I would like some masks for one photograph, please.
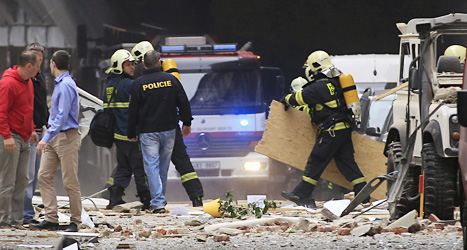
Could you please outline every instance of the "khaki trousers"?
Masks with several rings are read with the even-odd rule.
[[[47,221],[56,223],[58,222],[57,207],[57,201],[56,192],[54,184],[54,177],[59,164],[61,164],[62,177],[63,185],[68,195],[70,203],[71,222],[80,223],[82,207],[81,199],[80,184],[78,180],[78,155],[81,144],[81,139],[77,129],[71,129],[60,133],[52,139],[47,146],[45,152],[42,156],[38,177],[38,183],[40,187],[41,194],[45,209],[46,214],[45,218]]]
[[[28,185],[28,171],[30,146],[28,141],[25,142],[18,134],[12,134],[12,138],[14,139],[16,146],[16,153],[10,153],[5,150],[3,137],[0,135],[0,226],[8,224],[14,225],[23,223],[24,194],[26,186]]]

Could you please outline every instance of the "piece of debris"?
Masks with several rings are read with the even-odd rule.
[[[365,235],[371,230],[372,226],[370,225],[362,225],[364,226],[357,227],[351,230],[350,233],[354,236],[363,236]]]
[[[201,233],[197,234],[196,233],[195,238],[198,240],[196,241],[205,242],[207,241],[207,234]]]
[[[124,212],[125,213],[129,213],[131,209],[141,209],[143,205],[142,203],[138,201],[133,201],[135,202],[132,202],[121,204],[118,205],[113,207],[112,211],[114,212],[118,212],[120,213]]]
[[[397,227],[406,227],[407,229],[416,223],[416,218],[418,214],[417,210],[412,210],[412,211],[406,214],[402,217],[392,223],[388,226],[387,225],[386,229],[391,229]]]
[[[213,236],[213,240],[216,242],[221,242],[230,241],[230,236],[229,236],[225,234],[220,234],[222,235],[215,235]]]
[[[330,221],[338,220],[339,218],[339,217],[330,211],[326,208],[324,208],[321,210],[321,214],[323,215]]]
[[[432,222],[439,222],[442,220],[440,219],[439,219],[436,215],[432,213],[432,214],[429,215],[428,219]]]
[[[303,230],[305,232],[309,230],[309,227],[310,223],[307,219],[301,218],[299,222],[296,226],[296,229],[299,230]]]
[[[203,224],[201,221],[194,219],[196,220],[186,221],[185,224],[187,226],[199,226]]]
[[[244,233],[243,232],[242,230],[231,228],[220,228],[218,233],[225,234],[233,236],[240,234]]]

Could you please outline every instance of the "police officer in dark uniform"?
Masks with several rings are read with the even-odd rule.
[[[111,58],[112,67],[105,73],[110,74],[109,81],[107,84],[104,99],[104,108],[110,108],[115,116],[116,120],[114,131],[114,140],[117,150],[117,160],[118,164],[115,172],[113,185],[108,188],[110,195],[110,200],[107,208],[110,209],[117,205],[125,203],[122,197],[125,188],[128,187],[132,175],[134,175],[138,196],[143,204],[143,210],[148,209],[150,205],[151,195],[147,183],[144,167],[142,153],[137,142],[129,142],[127,136],[129,101],[131,90],[133,84],[134,66],[134,59],[128,50],[120,49],[115,52]]]
[[[186,150],[186,146],[184,143],[182,134],[179,127],[177,127],[176,130],[175,142],[172,154],[171,160],[181,177],[182,184],[191,201],[194,207],[202,206],[203,188],[195,170],[194,169],[189,156]],[[146,52],[154,49],[151,43],[147,41],[143,41],[134,46],[131,52],[136,59],[135,74],[135,79],[142,75],[144,70],[144,66],[142,62],[143,57]]]
[[[352,183],[356,195],[366,184],[366,180],[355,161],[353,144],[351,139],[352,129],[351,115],[346,107],[344,98],[340,88],[339,77],[340,73],[331,63],[329,55],[323,51],[314,51],[308,58],[307,64],[313,75],[313,80],[303,86],[303,90],[286,96],[280,101],[286,105],[297,106],[306,105],[310,106],[313,125],[319,125],[317,139],[310,155],[303,175],[300,182],[292,192],[282,192],[283,197],[299,205],[308,205],[312,193],[322,173],[330,161],[334,159],[339,170],[348,181]],[[369,203],[369,197],[363,202],[364,203]]]

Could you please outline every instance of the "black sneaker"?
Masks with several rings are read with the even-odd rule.
[[[44,220],[38,224],[30,224],[30,227],[37,229],[46,230],[58,230],[59,226],[59,224],[57,223],[50,222],[46,220]]]
[[[161,214],[166,213],[166,209],[164,208],[160,208],[156,209],[153,209],[152,213],[159,214]]]
[[[76,223],[73,222],[71,223],[70,224],[65,231],[66,232],[78,232],[78,227]]]
[[[192,203],[193,207],[199,207],[203,206],[202,197],[196,197],[196,198],[192,200]]]

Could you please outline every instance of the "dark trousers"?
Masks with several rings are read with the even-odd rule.
[[[354,150],[351,137],[352,131],[351,129],[334,130],[334,137],[327,131],[323,131],[319,137],[309,157],[302,179],[293,192],[295,194],[302,198],[306,198],[310,196],[316,184],[329,162],[334,158],[334,159],[339,170],[348,181],[354,184],[354,191],[356,194],[367,184],[363,177],[363,175],[354,159]]]
[[[139,147],[139,143],[119,140],[115,140],[115,144],[117,149],[117,160],[118,164],[114,176],[114,185],[124,188],[128,187],[132,175],[134,175],[136,187],[137,187],[137,193],[149,190],[147,183],[146,175],[144,169],[143,158],[142,153]]]
[[[175,141],[173,150],[171,160],[181,177],[182,184],[190,199],[192,200],[198,197],[203,197],[203,189],[200,181],[194,169],[186,150],[186,146],[184,143],[180,128],[177,126],[176,132]]]

